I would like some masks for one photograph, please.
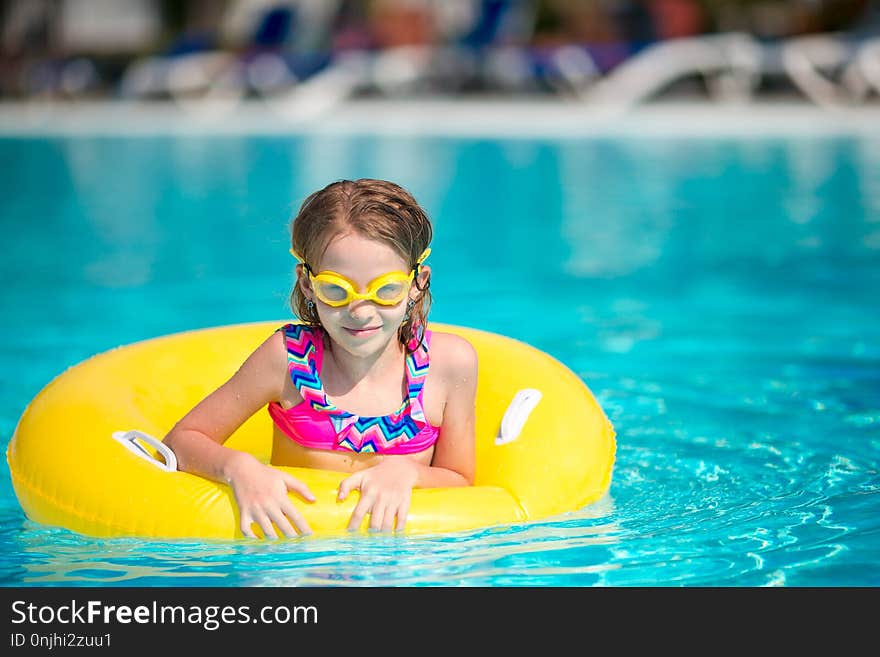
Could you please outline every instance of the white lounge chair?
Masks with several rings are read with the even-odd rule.
[[[704,78],[710,93],[718,99],[741,101],[750,99],[760,80],[764,56],[761,45],[755,38],[745,33],[723,33],[710,35],[666,40],[648,46],[620,64],[580,94],[581,99],[587,103],[626,108],[645,102],[681,79],[697,75]]]

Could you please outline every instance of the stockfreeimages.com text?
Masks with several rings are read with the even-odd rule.
[[[128,624],[132,623],[147,624],[187,624],[200,625],[211,632],[224,624],[260,623],[265,624],[318,624],[318,608],[311,605],[269,605],[261,607],[254,612],[249,605],[164,605],[154,601],[147,605],[106,605],[99,600],[90,600],[82,604],[72,599],[69,604],[54,605],[38,605],[21,600],[12,602],[13,624],[29,623],[34,625],[59,623],[64,624]]]

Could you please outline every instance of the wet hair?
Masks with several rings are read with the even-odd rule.
[[[290,231],[292,248],[313,271],[332,240],[339,235],[352,232],[360,236],[388,245],[408,263],[410,268],[415,268],[419,257],[430,244],[433,234],[432,224],[426,212],[409,192],[395,183],[383,180],[364,178],[355,180],[338,180],[311,194],[304,200],[291,223]],[[420,346],[427,315],[431,304],[430,279],[421,288],[416,278],[414,283],[420,292],[398,332],[398,338],[405,349],[409,350],[411,341],[416,337]],[[315,307],[310,308],[297,280],[290,296],[291,309],[303,323],[313,326],[320,326],[320,320]]]

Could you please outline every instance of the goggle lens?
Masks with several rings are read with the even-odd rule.
[[[395,304],[402,300],[407,292],[407,286],[404,281],[399,281],[395,282],[391,282],[384,285],[375,291],[375,297],[391,304]]]
[[[339,285],[331,283],[318,281],[314,281],[313,286],[317,296],[320,300],[329,305],[342,304],[348,300],[349,295],[349,291],[343,287]]]

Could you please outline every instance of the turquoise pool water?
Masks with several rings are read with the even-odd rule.
[[[5,464],[0,482],[0,584],[7,586],[421,586],[880,586],[880,171],[880,137],[483,139],[440,137],[96,137],[0,138],[3,232],[0,427],[4,452],[25,405],[55,374],[96,353],[130,342],[192,328],[289,317],[286,299],[293,277],[286,243],[288,218],[307,193],[339,177],[391,178],[410,188],[435,219],[433,319],[496,331],[530,342],[566,363],[591,386],[618,431],[617,462],[609,495],[591,507],[541,522],[429,537],[372,536],[270,543],[97,540],[29,522],[17,503]]]

